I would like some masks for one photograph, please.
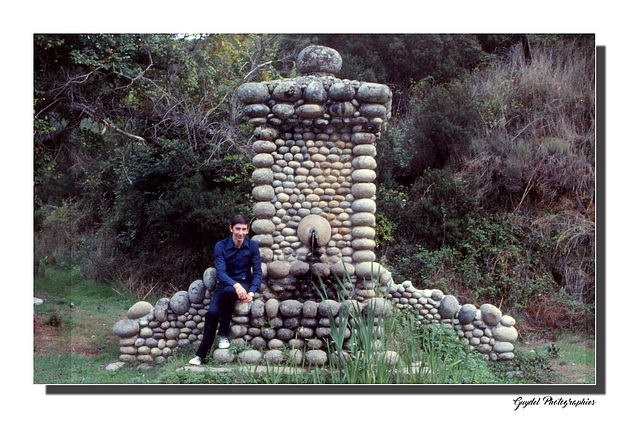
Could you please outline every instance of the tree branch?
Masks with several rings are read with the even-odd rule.
[[[143,137],[137,136],[119,128],[109,120],[106,118],[104,118],[100,115],[92,108],[84,104],[80,103],[74,103],[70,105],[70,108],[77,110],[81,110],[88,115],[97,121],[101,122],[106,127],[124,136],[141,144],[146,146],[146,141]]]

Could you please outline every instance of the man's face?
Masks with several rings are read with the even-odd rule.
[[[230,226],[230,230],[232,234],[233,240],[235,245],[239,247],[243,242],[245,237],[248,233],[248,224],[235,224],[234,226]]]

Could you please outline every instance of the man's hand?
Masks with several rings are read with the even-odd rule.
[[[248,294],[244,288],[238,283],[236,283],[235,285],[234,283],[234,288],[237,294],[238,298],[241,302],[246,303],[250,302],[253,300],[252,296]]]

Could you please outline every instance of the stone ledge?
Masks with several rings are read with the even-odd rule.
[[[239,371],[255,373],[280,372],[291,374],[295,373],[298,374],[307,370],[306,368],[296,367],[281,366],[249,365],[250,366],[242,365],[237,365],[221,367],[216,367],[204,364],[199,366],[189,365],[177,369],[178,372],[186,371],[195,372],[226,373],[233,372],[239,370]]]
[[[307,367],[277,366],[253,365],[237,365],[218,367],[205,364],[199,366],[191,365],[187,365],[176,370],[178,372],[213,373],[229,373],[237,371],[262,374],[271,372],[282,373],[289,375],[300,374],[312,370],[321,369],[329,371],[330,367],[315,367],[317,366]],[[413,374],[421,374],[428,375],[431,371],[421,363],[413,363],[408,370],[402,371],[405,373],[409,372]]]

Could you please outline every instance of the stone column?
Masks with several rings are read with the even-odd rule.
[[[302,76],[275,81],[245,83],[238,89],[237,96],[244,105],[243,113],[254,128],[253,158],[255,187],[253,191],[255,220],[252,225],[255,240],[260,244],[261,256],[266,268],[266,298],[305,299],[300,286],[313,275],[328,279],[332,273],[354,275],[358,264],[375,262],[376,162],[376,142],[390,115],[392,93],[386,85],[335,78],[343,63],[338,51],[322,46],[308,46],[297,57],[297,67]],[[313,229],[316,249],[311,249],[310,233]]]

